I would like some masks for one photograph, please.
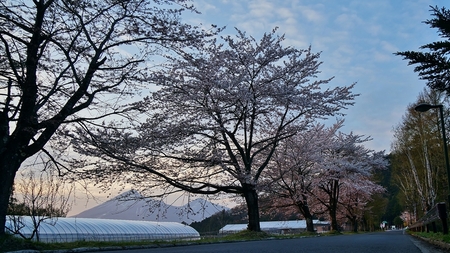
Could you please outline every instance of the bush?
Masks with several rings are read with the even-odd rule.
[[[37,244],[29,240],[18,238],[8,234],[4,234],[6,235],[0,237],[0,252],[3,252],[21,250],[27,249],[34,250],[40,250],[42,249],[39,244]]]

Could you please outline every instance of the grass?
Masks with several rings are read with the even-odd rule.
[[[347,234],[354,234],[350,232],[345,233],[333,232],[319,234],[306,232],[295,234],[287,234],[283,235],[277,234],[271,234],[264,232],[255,232],[246,230],[238,233],[214,237],[207,237],[194,241],[182,241],[178,240],[170,241],[151,241],[129,242],[103,242],[81,241],[66,243],[43,243],[17,238],[10,235],[6,235],[0,238],[0,252],[4,252],[22,250],[26,249],[43,251],[46,250],[66,250],[78,248],[116,248],[116,249],[132,247],[153,247],[173,245],[202,244],[225,242],[272,239],[287,239],[320,236],[329,236]],[[408,231],[410,234],[436,241],[450,243],[450,235],[445,235],[441,233],[436,233],[416,232]]]
[[[182,241],[178,240],[168,241],[160,241],[156,240],[148,241],[130,241],[126,242],[98,241],[79,241],[73,242],[51,243],[46,243],[38,242],[17,238],[10,236],[5,236],[10,238],[0,238],[0,253],[11,251],[22,250],[37,250],[41,251],[48,250],[68,250],[78,248],[111,248],[118,249],[146,247],[154,247],[174,245],[183,245],[202,242],[200,241]]]
[[[223,240],[230,241],[249,240],[257,240],[266,239],[272,237],[274,237],[265,232],[257,232],[246,230],[244,230],[244,231],[227,235],[221,238]]]
[[[407,233],[427,241],[428,242],[442,249],[446,252],[450,252],[450,236],[449,234],[445,235],[441,232],[436,233],[430,232],[431,233],[423,232],[415,232],[408,230],[407,229]]]
[[[169,242],[165,241],[146,241],[124,242],[107,242],[85,241],[68,242],[60,243],[45,243],[32,241],[14,237],[10,235],[6,235],[0,238],[0,252],[4,252],[22,250],[37,250],[41,251],[46,250],[65,250],[77,248],[102,248],[111,247],[120,248],[144,246],[152,246],[167,245],[181,243],[181,241],[173,241]]]
[[[37,250],[41,250],[43,249],[41,244],[27,240],[22,239],[14,237],[10,235],[5,235],[0,237],[0,252],[13,251],[27,249]]]
[[[409,233],[416,236],[429,239],[434,241],[438,241],[448,243],[450,243],[450,234],[444,235],[443,233],[439,232],[438,233],[416,232],[408,231],[408,233]]]
[[[285,239],[318,236],[318,234],[305,232],[305,233],[282,235],[275,235],[264,232],[243,231],[238,233],[217,237],[209,237],[194,241],[152,241],[130,242],[103,242],[81,241],[66,243],[43,243],[17,238],[10,235],[6,235],[0,238],[0,252],[4,252],[29,249],[42,251],[45,250],[65,250],[79,248],[105,248],[109,247],[120,248],[145,246],[150,247],[154,246],[155,247],[165,245],[178,245],[195,244],[210,243],[254,240],[275,239]]]

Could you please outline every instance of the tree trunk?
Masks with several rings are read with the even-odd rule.
[[[307,204],[304,204],[307,202],[299,202],[301,203],[297,203],[297,207],[302,215],[303,215],[306,221],[307,231],[310,232],[315,232],[313,222],[313,217],[311,213]]]
[[[357,217],[355,216],[353,216],[351,220],[352,220],[353,226],[353,232],[357,233],[358,231],[358,224]]]
[[[5,234],[5,230],[6,218],[10,196],[12,192],[12,188],[14,183],[14,180],[16,173],[20,166],[21,162],[17,158],[12,157],[0,160],[0,169],[1,173],[0,180],[0,236]]]
[[[313,221],[313,217],[311,216],[307,217],[305,217],[307,229],[307,232],[315,232],[314,227]]]
[[[248,216],[248,230],[257,232],[261,231],[260,226],[259,208],[258,203],[258,196],[256,191],[252,185],[244,184],[243,187],[244,190],[243,193],[247,206]]]
[[[339,231],[337,220],[336,213],[336,209],[330,208],[329,213],[331,221],[331,230],[334,231]]]
[[[332,183],[332,191],[331,193],[329,207],[330,205],[329,211],[331,222],[331,230],[334,231],[339,231],[339,229],[337,221],[337,209],[339,193],[339,181],[337,180],[333,180]]]

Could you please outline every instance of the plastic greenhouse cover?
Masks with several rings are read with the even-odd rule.
[[[172,222],[158,222],[130,220],[97,219],[89,218],[49,218],[41,222],[38,228],[38,232],[39,240],[43,242],[55,242],[90,241],[130,241],[153,240],[165,240],[182,239],[191,240],[200,238],[199,233],[191,227],[180,223]],[[27,238],[31,237],[33,230],[33,221],[31,216],[18,216],[21,223],[19,232]],[[6,227],[14,231],[14,223],[10,216],[6,218]],[[36,236],[32,239],[36,240]]]

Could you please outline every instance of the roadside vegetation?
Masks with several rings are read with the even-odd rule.
[[[418,232],[416,232],[408,231],[409,234],[419,237],[429,239],[430,241],[434,241],[448,243],[450,244],[450,234],[446,234],[446,235],[440,232],[436,233]]]
[[[79,248],[109,248],[113,249],[146,247],[173,246],[177,245],[179,246],[193,244],[203,244],[223,242],[227,242],[249,240],[280,239],[300,238],[323,235],[328,235],[326,234],[320,234],[307,232],[295,234],[278,235],[270,234],[265,232],[243,231],[238,233],[222,236],[215,236],[205,237],[199,240],[191,241],[181,241],[177,240],[171,241],[151,241],[129,242],[105,242],[81,241],[66,243],[45,243],[32,241],[11,236],[12,235],[5,235],[0,237],[0,252],[5,252],[21,250],[65,250]]]
[[[86,241],[69,242],[59,243],[46,243],[38,242],[20,238],[14,237],[10,235],[5,235],[0,238],[0,252],[5,252],[21,250],[37,250],[41,251],[46,250],[65,250],[79,248],[120,248],[145,246],[149,246],[153,245],[156,246],[164,244],[172,244],[181,243],[180,241],[166,242],[158,241],[122,242],[108,242]]]

